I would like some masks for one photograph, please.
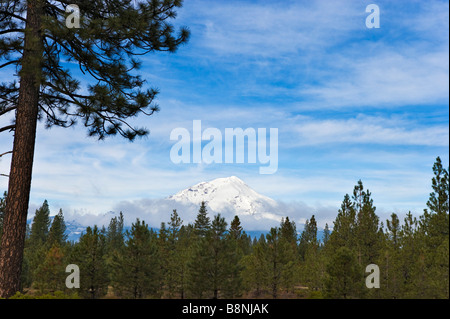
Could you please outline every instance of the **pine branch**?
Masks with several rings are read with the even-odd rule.
[[[12,151],[7,151],[9,152],[5,152],[1,154],[0,153],[0,157],[1,157],[8,154],[12,154]]]
[[[25,29],[6,29],[8,30],[4,30],[0,31],[0,35],[11,33],[16,33],[21,32],[21,33],[25,32]]]
[[[13,107],[9,107],[4,109],[0,109],[0,116],[1,116],[11,111],[16,109],[18,107],[16,106],[11,106]]]
[[[0,133],[4,131],[11,130],[11,131],[15,129],[15,124],[13,125],[11,125],[0,128]]]
[[[1,65],[0,64],[0,69],[2,69],[2,68],[7,66],[11,64],[18,63],[21,61],[19,60],[14,60],[7,62]]]

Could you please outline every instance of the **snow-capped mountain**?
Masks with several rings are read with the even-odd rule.
[[[209,182],[202,182],[179,192],[166,199],[171,200],[186,204],[191,203],[196,205],[200,205],[202,201],[214,212],[221,212],[225,211],[232,212],[240,216],[249,215],[257,219],[265,218],[279,220],[281,217],[275,214],[277,206],[277,202],[270,198],[260,194],[253,190],[249,186],[236,176],[224,178],[218,178]]]

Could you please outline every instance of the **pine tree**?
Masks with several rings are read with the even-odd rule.
[[[290,221],[289,217],[282,218],[279,229],[280,229],[280,245],[282,256],[282,263],[283,261],[281,276],[281,286],[288,292],[293,291],[295,283],[298,281],[299,265],[297,250],[298,250],[297,243],[297,232],[295,222]]]
[[[227,287],[227,282],[230,277],[230,273],[232,269],[230,266],[231,254],[232,252],[230,248],[229,243],[226,239],[227,235],[227,224],[224,218],[218,213],[213,219],[204,237],[200,233],[200,237],[197,236],[196,241],[192,247],[193,251],[189,265],[189,280],[191,294],[196,298],[219,298],[219,293],[222,289]],[[197,234],[201,228],[196,227]],[[199,215],[206,216],[200,212]]]
[[[298,244],[297,243],[297,234],[295,222],[291,222],[289,218],[289,217],[284,218],[286,219],[282,218],[280,225],[280,238],[285,241],[294,245]]]
[[[427,238],[427,244],[430,249],[435,249],[441,244],[443,240],[448,240],[449,236],[449,177],[448,170],[443,168],[440,157],[437,157],[436,161],[433,166],[434,177],[432,179],[432,187],[433,191],[430,195],[427,204],[428,209],[425,209],[421,222],[421,226],[424,232],[426,232]]]
[[[356,215],[355,235],[356,243],[356,247],[358,255],[358,263],[364,267],[370,264],[375,263],[379,255],[381,241],[379,219],[375,212],[376,208],[373,204],[370,191],[364,189],[363,183],[359,180],[353,191],[353,201],[355,205]]]
[[[162,291],[164,290],[164,286],[168,277],[170,254],[171,247],[169,241],[169,232],[167,228],[165,222],[161,222],[161,225],[158,234],[156,242],[157,247],[157,251],[159,262],[158,264],[160,277],[158,281],[159,283],[159,290]]]
[[[255,296],[255,297],[259,297],[263,292],[269,285],[270,268],[267,259],[267,245],[264,234],[252,245],[252,250],[251,254],[247,255],[242,258],[242,263],[243,267],[242,274],[244,289],[248,291],[253,291]]]
[[[227,235],[227,224],[224,218],[219,214],[213,217],[214,218],[211,224],[211,228],[207,235],[207,239],[206,242],[212,258],[208,259],[212,262],[207,272],[209,275],[209,279],[211,283],[212,292],[212,296],[215,300],[219,298],[219,292],[224,287],[226,282],[229,278],[231,270],[230,267],[230,258],[232,251],[230,250],[229,243],[226,239]]]
[[[80,294],[85,298],[92,299],[96,299],[106,295],[109,281],[108,272],[106,261],[106,237],[95,224],[93,228],[89,227],[86,228],[86,233],[83,233],[78,242],[73,249],[72,256],[70,257],[71,263],[78,265],[80,270]]]
[[[383,250],[382,248],[379,264],[381,270],[383,268],[382,277],[382,284],[383,288],[381,292],[383,298],[400,298],[402,291],[402,284],[401,257],[401,226],[397,214],[393,213],[391,215],[391,219],[386,221],[387,231],[385,237]]]
[[[420,221],[420,232],[424,239],[425,249],[423,253],[424,258],[425,278],[427,285],[427,297],[438,298],[448,298],[449,294],[449,260],[448,256],[449,238],[449,177],[448,170],[444,169],[440,157],[437,158],[433,166],[432,191],[427,202],[428,209],[425,209]]]
[[[401,250],[400,262],[400,266],[402,285],[401,294],[402,298],[417,298],[422,290],[419,283],[420,264],[422,245],[423,240],[422,240],[418,230],[419,226],[417,219],[413,216],[411,212],[408,212],[405,217],[402,225],[401,225],[399,237]]]
[[[179,242],[179,238],[182,225],[183,222],[179,216],[177,210],[173,210],[170,220],[168,230],[168,237],[166,242],[168,255],[167,256],[167,265],[166,267],[167,271],[164,277],[164,285],[170,299],[180,292],[183,278],[183,274],[180,270],[180,266],[184,262],[181,257],[184,257],[181,250],[181,246]]]
[[[159,259],[157,247],[157,235],[149,229],[146,223],[138,219],[132,224],[131,231],[125,232],[127,237],[123,251],[113,263],[113,288],[116,293],[125,298],[131,298],[136,299],[155,296],[158,296],[160,287],[159,282],[160,274]]]
[[[346,194],[339,210],[336,218],[334,222],[333,231],[330,236],[329,242],[327,243],[327,247],[330,247],[331,250],[335,250],[341,247],[345,247],[354,248],[355,240],[355,231],[356,217],[354,204],[351,200],[349,195]]]
[[[14,114],[16,119],[13,124],[0,127],[0,132],[14,131],[14,138],[8,192],[8,199],[5,216],[0,261],[0,296],[7,297],[17,292],[20,282],[20,270],[22,261],[27,212],[29,203],[37,124],[38,119],[45,121],[46,126],[70,127],[78,121],[88,128],[89,135],[103,139],[107,136],[119,134],[129,140],[148,134],[146,129],[133,127],[126,120],[140,114],[151,115],[159,109],[154,100],[158,92],[156,89],[143,89],[145,81],[136,73],[142,63],[135,56],[158,51],[174,52],[189,38],[189,31],[183,27],[178,34],[168,20],[175,18],[177,8],[181,7],[183,0],[154,0],[150,1],[114,0],[75,1],[80,13],[80,28],[71,28],[66,22],[66,12],[71,2],[59,0],[3,0],[0,7],[0,69],[8,67],[16,70],[9,83],[0,84],[0,116]],[[79,79],[63,65],[64,61],[77,63],[82,74]],[[92,82],[87,89],[80,84],[86,80]]]
[[[32,222],[29,237],[25,246],[25,257],[27,260],[27,273],[28,281],[34,281],[34,276],[39,266],[45,258],[48,248],[47,242],[48,238],[50,223],[50,213],[49,206],[47,200],[45,200],[42,206],[36,210],[35,215]]]
[[[363,278],[361,275],[361,269],[353,252],[348,248],[344,246],[337,249],[337,250],[332,257],[326,268],[327,275],[326,286],[326,296],[329,298],[340,298],[345,299],[354,297],[358,295]]]
[[[243,256],[246,237],[241,224],[239,217],[235,216],[232,221],[227,235],[225,239],[226,243],[226,249],[228,249],[227,273],[227,277],[224,282],[222,289],[223,294],[225,298],[231,298],[240,297],[242,294],[242,278],[241,273],[243,268],[241,262]]]
[[[322,245],[325,246],[326,246],[330,238],[330,234],[331,234],[328,224],[329,223],[326,223],[324,229],[322,241]]]
[[[116,252],[119,252],[123,248],[124,244],[124,220],[123,213],[121,211],[118,216],[112,217],[107,229],[106,236],[107,251],[110,256]]]
[[[109,224],[105,233],[106,256],[105,257],[108,269],[112,269],[114,266],[114,260],[117,260],[123,252],[125,245],[124,220],[123,213],[120,211],[119,216],[115,216],[110,220]],[[108,272],[109,281],[112,282],[113,278],[113,270]],[[116,296],[118,296],[117,291],[113,291]]]
[[[207,248],[208,244],[206,241],[205,237],[200,237],[196,233],[195,235],[190,246],[189,260],[187,266],[187,289],[189,298],[201,299],[204,298],[210,298],[211,284],[209,277],[208,269],[211,268],[212,260],[212,256]],[[194,228],[195,234],[198,230]]]
[[[243,228],[241,225],[241,223],[239,218],[236,214],[236,216],[234,216],[233,220],[230,225],[229,233],[232,239],[239,240],[241,237],[243,233]]]
[[[30,237],[30,242],[32,246],[37,247],[45,244],[47,240],[49,231],[50,223],[50,213],[49,206],[47,200],[45,200],[42,206],[38,209],[37,209],[32,223]]]
[[[317,237],[317,223],[313,214],[311,219],[306,221],[304,230],[302,233],[299,246],[299,250],[303,261],[301,271],[302,283],[306,284],[311,291],[317,291],[322,285],[320,278],[323,274],[325,265],[319,250],[319,241]]]
[[[56,246],[63,247],[67,240],[66,227],[62,210],[60,209],[59,213],[54,217],[49,231],[47,243],[48,247]]]
[[[65,290],[65,279],[67,274],[65,272],[64,253],[62,249],[59,245],[55,243],[47,252],[43,261],[41,262],[36,271],[34,283],[36,289],[38,289],[41,293],[45,293]]]
[[[314,214],[311,218],[310,220],[306,220],[304,229],[300,237],[299,246],[299,253],[302,260],[306,259],[305,258],[305,255],[308,249],[313,246],[315,250],[318,244],[317,239],[317,225]]]
[[[188,289],[190,276],[189,275],[189,268],[194,250],[193,247],[196,240],[195,232],[194,228],[192,224],[188,224],[187,226],[180,226],[178,245],[176,255],[180,262],[177,264],[177,268],[176,273],[178,276],[178,287],[177,291],[180,298],[185,299],[186,298]]]
[[[269,271],[269,285],[271,292],[272,298],[275,300],[278,296],[281,280],[281,276],[283,268],[283,263],[285,262],[283,254],[283,248],[280,242],[280,232],[279,228],[271,227],[270,232],[266,235],[267,247],[267,259]]]
[[[211,223],[210,219],[207,215],[207,211],[205,202],[202,202],[198,213],[195,222],[194,227],[198,236],[203,237],[205,237],[210,228]]]

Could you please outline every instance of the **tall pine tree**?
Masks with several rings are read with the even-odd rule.
[[[140,114],[150,115],[159,110],[154,101],[158,90],[144,87],[145,81],[135,72],[141,65],[136,56],[159,51],[175,52],[179,46],[187,41],[190,32],[182,27],[178,33],[168,22],[176,16],[176,11],[182,4],[182,0],[150,0],[146,1],[118,0],[84,0],[74,1],[80,13],[79,28],[70,26],[66,20],[72,2],[60,0],[3,0],[0,6],[0,69],[7,68],[11,71],[11,81],[0,85],[0,116],[14,116],[14,123],[0,127],[0,132],[14,131],[14,137],[8,191],[8,200],[5,213],[0,260],[0,296],[7,297],[15,293],[19,287],[31,183],[37,124],[38,119],[45,121],[46,126],[70,127],[78,121],[88,129],[89,135],[102,139],[110,135],[118,134],[129,140],[148,134],[146,129],[132,126],[127,120]],[[82,75],[79,79],[64,65],[64,61],[77,64]]]

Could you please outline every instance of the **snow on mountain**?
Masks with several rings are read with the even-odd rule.
[[[186,204],[191,203],[199,206],[203,200],[213,212],[221,212],[225,211],[232,212],[239,216],[251,216],[256,219],[270,219],[279,221],[282,218],[276,214],[277,208],[277,202],[270,198],[260,194],[253,190],[249,186],[236,176],[224,178],[218,178],[209,182],[202,182],[179,192],[166,199],[171,200]]]

